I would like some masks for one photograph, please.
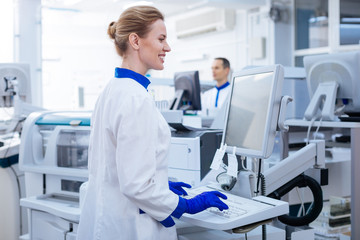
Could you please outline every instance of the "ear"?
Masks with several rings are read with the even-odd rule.
[[[227,74],[227,76],[230,72],[230,68],[226,68]]]
[[[131,33],[129,36],[129,43],[132,48],[136,50],[140,49],[139,48],[139,36],[135,33]]]

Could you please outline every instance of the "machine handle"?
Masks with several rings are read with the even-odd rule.
[[[280,109],[278,120],[278,127],[280,131],[288,132],[287,131],[289,130],[289,126],[285,125],[285,124],[286,108],[288,103],[293,101],[293,98],[289,96],[285,95],[287,96],[283,96],[281,100]]]

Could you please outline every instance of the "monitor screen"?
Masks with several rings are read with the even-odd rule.
[[[237,155],[261,158],[266,158],[270,156],[274,145],[274,141],[276,133],[278,115],[280,104],[283,80],[283,68],[279,65],[273,66],[259,67],[234,73],[232,77],[232,88],[229,105],[228,104],[226,123],[223,136],[223,144],[227,144],[227,152],[232,152],[235,146]]]
[[[199,75],[199,71],[188,71],[186,72],[179,72],[175,73],[174,80],[175,92],[175,96],[173,101],[170,106],[170,110],[201,110],[200,88]]]

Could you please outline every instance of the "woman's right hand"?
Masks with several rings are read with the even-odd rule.
[[[204,192],[190,199],[186,199],[187,208],[185,212],[191,214],[195,214],[205,210],[208,208],[212,207],[216,207],[221,211],[225,209],[228,209],[228,206],[220,199],[227,199],[227,196],[217,191],[211,191],[207,192]]]

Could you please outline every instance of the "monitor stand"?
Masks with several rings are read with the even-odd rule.
[[[321,110],[321,113],[319,116],[323,120],[328,121],[332,121],[335,119],[335,115],[334,115],[336,95],[339,84],[335,81],[330,81],[332,82],[323,82],[319,84],[306,110],[304,115],[306,120],[311,120],[314,118],[318,118],[318,111],[320,110]],[[322,110],[320,108],[320,106],[322,106]]]

